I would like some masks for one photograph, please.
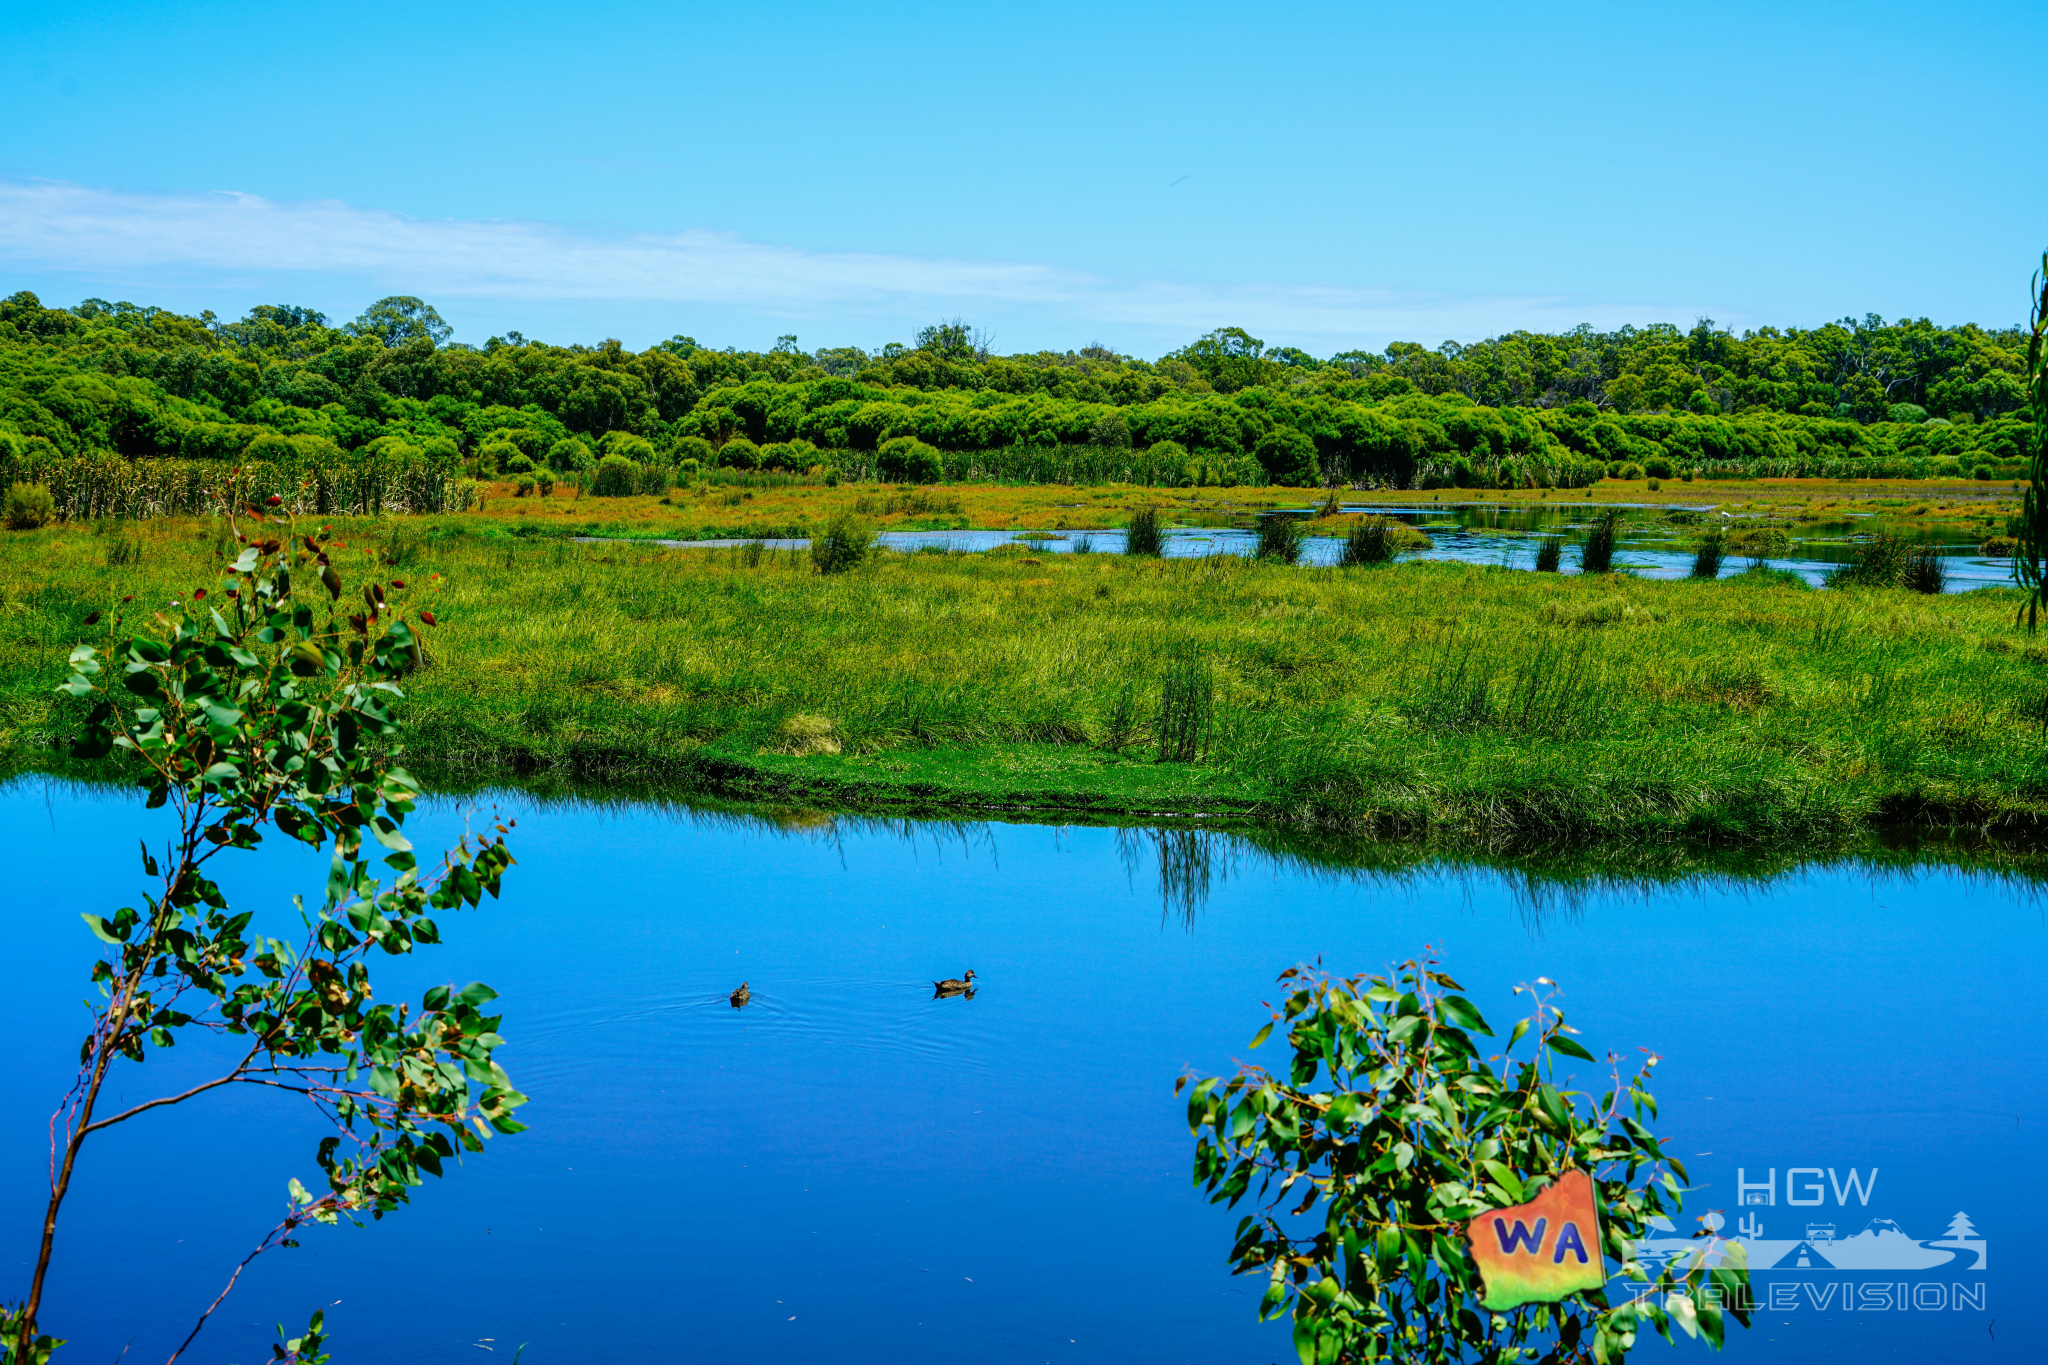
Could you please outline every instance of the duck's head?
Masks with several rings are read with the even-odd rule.
[[[975,979],[975,972],[971,969],[967,969],[963,974],[963,980],[971,981]]]

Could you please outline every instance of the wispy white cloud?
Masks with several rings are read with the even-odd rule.
[[[0,183],[0,262],[87,278],[147,282],[167,274],[245,281],[303,275],[354,276],[385,290],[445,298],[547,303],[619,301],[684,304],[785,317],[998,309],[1059,315],[1074,323],[1192,334],[1226,322],[1293,338],[1473,338],[1519,328],[1558,330],[1586,321],[1605,326],[1692,317],[1691,307],[1593,303],[1565,296],[1481,295],[1259,284],[1199,285],[1113,279],[1044,265],[867,253],[809,251],[761,243],[723,232],[600,235],[543,223],[487,220],[425,220],[333,201],[279,202],[244,193],[136,194],[48,182]]]

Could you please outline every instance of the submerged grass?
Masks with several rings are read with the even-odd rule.
[[[809,553],[522,540],[477,517],[337,522],[346,557],[410,559],[403,575],[442,623],[429,633],[431,662],[408,686],[416,771],[442,785],[525,779],[841,807],[1094,818],[1209,818],[1496,849],[1582,843],[1839,847],[1876,829],[1955,827],[2037,837],[2048,825],[2048,651],[2013,628],[2010,589],[1933,597],[1898,587],[1815,592],[1771,572],[1662,583],[1620,575],[1513,574],[1471,565],[1415,561],[1372,573],[1313,571],[1239,559],[1169,560],[1113,555],[870,555],[844,572],[819,574]],[[0,767],[49,769],[64,716],[52,691],[71,645],[105,634],[85,619],[129,595],[159,611],[216,581],[218,523],[166,520],[123,528],[120,556],[87,525],[0,533]]]

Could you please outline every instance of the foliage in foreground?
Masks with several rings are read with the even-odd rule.
[[[440,941],[433,915],[495,896],[511,857],[502,838],[464,836],[436,869],[424,872],[403,829],[420,789],[399,763],[399,681],[421,665],[421,643],[406,615],[403,578],[373,580],[344,597],[341,542],[299,533],[288,515],[234,527],[238,551],[211,588],[188,589],[126,633],[118,615],[100,643],[71,650],[71,677],[57,690],[85,709],[70,748],[80,760],[118,755],[176,827],[161,849],[141,848],[141,868],[162,890],[114,913],[80,912],[106,953],[91,969],[99,993],[76,1081],[53,1121],[53,1180],[28,1296],[0,1318],[0,1362],[40,1362],[60,1343],[40,1331],[39,1312],[60,1213],[88,1137],[230,1084],[267,1087],[310,1101],[335,1127],[316,1149],[318,1193],[293,1178],[284,1216],[249,1256],[293,1241],[304,1224],[378,1219],[409,1201],[411,1189],[492,1134],[522,1129],[511,1112],[525,1100],[493,1058],[502,1041],[487,985],[431,988],[418,1004],[371,1004],[370,959]],[[251,911],[232,912],[209,868],[225,850],[257,850],[270,830],[332,855],[317,909],[294,896],[296,926],[279,938],[253,930]],[[226,1052],[214,1079],[104,1115],[98,1105],[116,1070],[195,1034]],[[173,1356],[182,1353],[239,1277],[246,1258]],[[291,1352],[318,1348],[319,1319]],[[129,1075],[116,1090],[141,1089],[145,1078]],[[372,870],[378,856],[392,880]]]
[[[1290,992],[1251,1044],[1255,1049],[1279,1027],[1294,1053],[1283,1078],[1247,1065],[1233,1077],[1197,1080],[1188,1098],[1196,1184],[1230,1207],[1253,1192],[1262,1209],[1241,1219],[1231,1257],[1236,1273],[1267,1275],[1261,1319],[1292,1313],[1294,1341],[1304,1365],[1380,1360],[1444,1362],[1533,1360],[1620,1361],[1646,1325],[1670,1341],[1672,1325],[1720,1346],[1728,1316],[1748,1326],[1748,1274],[1740,1247],[1702,1230],[1698,1250],[1650,1274],[1638,1259],[1636,1244],[1680,1206],[1685,1170],[1650,1129],[1657,1107],[1647,1088],[1655,1054],[1626,1082],[1613,1053],[1606,1060],[1612,1081],[1598,1098],[1563,1087],[1556,1075],[1559,1058],[1595,1064],[1553,1003],[1555,985],[1538,977],[1535,1012],[1514,1025],[1501,1056],[1482,1060],[1474,1038],[1493,1033],[1457,983],[1428,960],[1406,962],[1389,975],[1339,979],[1291,968],[1279,978]],[[1489,1313],[1462,1226],[1489,1210],[1524,1204],[1570,1169],[1593,1176],[1601,1224],[1600,1249],[1637,1288],[1615,1303],[1603,1289],[1573,1293],[1558,1303]],[[1534,1038],[1529,1060],[1507,1058],[1524,1037]]]

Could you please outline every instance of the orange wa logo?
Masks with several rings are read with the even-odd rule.
[[[1600,1289],[1606,1277],[1599,1247],[1598,1215],[1591,1178],[1584,1170],[1568,1171],[1527,1204],[1483,1213],[1466,1224],[1466,1237],[1484,1283],[1483,1307],[1496,1312],[1532,1302],[1555,1302],[1576,1291]]]

